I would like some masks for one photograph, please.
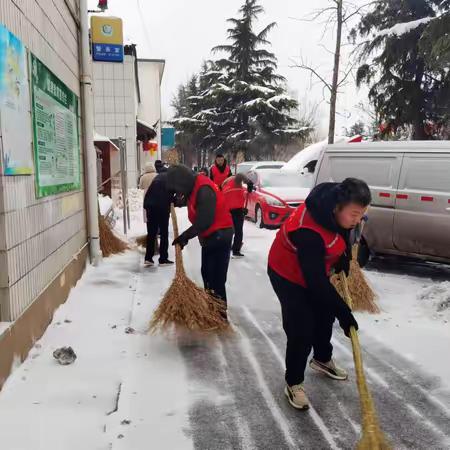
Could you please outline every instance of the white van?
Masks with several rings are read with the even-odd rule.
[[[341,144],[328,146],[317,166],[315,184],[330,181],[338,182],[348,177],[355,177],[366,181],[371,188],[373,199],[369,214],[369,221],[364,231],[363,254],[367,254],[368,249],[375,253],[400,255],[440,262],[450,263],[450,141],[393,141],[364,143]]]

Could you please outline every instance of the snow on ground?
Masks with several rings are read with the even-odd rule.
[[[9,450],[116,450],[216,448],[277,448],[294,448],[291,442],[303,442],[306,449],[316,442],[316,448],[344,448],[356,439],[360,420],[354,382],[333,391],[318,378],[308,373],[307,386],[313,401],[312,413],[300,416],[289,408],[281,392],[282,384],[284,338],[279,317],[279,306],[266,277],[267,253],[276,231],[257,229],[254,224],[246,221],[243,248],[246,259],[232,260],[229,273],[229,293],[232,319],[236,329],[235,340],[196,340],[188,336],[149,336],[146,331],[151,314],[173,278],[173,268],[142,269],[142,255],[135,251],[107,259],[97,268],[89,267],[82,279],[72,291],[67,302],[59,308],[43,338],[37,342],[24,363],[17,367],[0,394],[0,425],[1,447]],[[448,302],[449,282],[437,283],[425,278],[370,270],[367,274],[378,294],[383,312],[379,315],[358,314],[369,382],[383,413],[383,425],[405,447],[412,426],[416,431],[412,441],[439,442],[448,435],[443,424],[448,410],[441,386],[430,388],[414,368],[419,365],[425,373],[441,377],[447,384],[450,379],[450,365],[446,357],[450,335],[447,311],[437,311]],[[186,270],[195,281],[200,282],[198,243],[191,243],[183,253]],[[59,366],[52,356],[53,350],[64,345],[72,345],[78,357],[73,366]],[[346,367],[352,367],[349,342],[337,332],[334,341],[337,354]],[[144,231],[141,208],[136,207],[132,213],[133,235]],[[186,227],[186,211],[178,211],[180,231]],[[396,354],[412,361],[411,369],[396,361]],[[403,415],[405,431],[397,418]],[[415,429],[411,413],[417,422]]]
[[[164,442],[165,448],[188,449],[192,447],[190,439],[182,432],[187,423],[187,401],[185,371],[177,347],[161,336],[150,337],[146,332],[152,309],[158,302],[173,276],[171,268],[155,277],[155,273],[139,274],[141,258],[135,251],[104,260],[99,268],[89,267],[82,279],[72,291],[67,302],[58,309],[43,338],[36,342],[27,359],[9,378],[0,394],[0,426],[1,448],[7,450],[55,450],[136,449],[149,448],[146,444]],[[52,356],[54,349],[67,345],[72,346],[78,357],[72,366],[59,366]],[[135,331],[127,335],[127,327],[132,327]]]
[[[396,275],[370,271],[366,273],[377,293],[382,311],[380,315],[359,315],[358,319],[362,330],[390,348],[422,367],[425,372],[439,376],[450,389],[450,363],[443,355],[448,354],[448,347],[450,340],[450,310],[449,306],[450,290],[450,282],[439,282],[406,275]],[[440,302],[447,302],[447,310],[438,311]]]

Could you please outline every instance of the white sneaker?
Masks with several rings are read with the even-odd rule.
[[[309,401],[304,390],[303,383],[298,385],[290,386],[287,385],[285,389],[285,394],[287,397],[290,404],[295,408],[301,410],[305,410],[309,409]]]
[[[309,364],[311,368],[319,372],[324,374],[330,378],[336,380],[347,380],[349,374],[345,370],[336,365],[333,359],[326,363],[321,363],[323,362],[318,361],[313,358]]]

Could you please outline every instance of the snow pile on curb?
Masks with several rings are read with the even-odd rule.
[[[417,295],[417,299],[433,308],[433,311],[441,316],[446,315],[450,318],[450,282],[446,281],[438,284],[434,284],[428,287],[422,289]]]
[[[100,194],[98,196],[98,200],[99,204],[100,214],[104,216],[109,210],[113,205],[112,199],[108,196],[107,196]]]

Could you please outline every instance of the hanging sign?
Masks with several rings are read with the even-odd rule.
[[[78,97],[37,58],[31,54],[33,130],[37,197],[41,197],[74,190],[79,190],[81,186],[80,179],[80,151],[78,127]]]
[[[91,21],[92,51],[93,59],[96,61],[123,62],[124,57],[123,36],[123,26],[122,19],[116,17],[92,16]]]

